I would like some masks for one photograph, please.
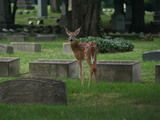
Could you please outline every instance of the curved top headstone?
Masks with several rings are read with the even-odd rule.
[[[6,81],[0,84],[0,102],[5,103],[34,103],[53,104],[66,104],[67,102],[66,91],[64,82],[47,79],[35,79],[25,78],[27,79],[14,80]]]
[[[152,51],[148,51],[143,54],[143,60],[146,61],[160,61],[160,50],[154,50]]]

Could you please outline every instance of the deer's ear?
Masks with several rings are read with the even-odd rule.
[[[68,36],[70,36],[70,31],[66,28],[65,27],[65,31]]]
[[[75,30],[74,35],[76,36],[80,33],[81,27],[79,27],[79,28]]]

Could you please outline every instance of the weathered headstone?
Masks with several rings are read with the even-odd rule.
[[[130,27],[132,23],[132,13],[133,15],[132,10],[133,8],[132,7],[131,0],[127,0],[126,3],[126,9],[125,22],[126,28],[128,32],[130,28]]]
[[[112,16],[112,29],[115,31],[124,32],[125,30],[125,16],[122,14],[116,14]]]
[[[30,52],[41,52],[41,45],[38,43],[22,42],[11,42],[11,44],[13,47],[15,51],[19,51]]]
[[[66,88],[64,83],[60,81],[57,81],[49,79],[42,79],[26,78],[22,78],[22,79],[6,81],[2,83],[0,83],[0,102],[3,103],[9,103],[13,104],[24,103],[49,104],[60,104],[64,105],[68,103],[67,102]]]
[[[146,61],[160,61],[160,50],[152,50],[154,51],[150,51],[143,53],[143,60]]]
[[[114,5],[115,9],[115,11],[113,15],[112,16],[112,29],[113,31],[124,32],[125,30],[125,16],[123,12],[124,10],[123,5],[123,1],[121,1],[115,0],[114,3],[115,7]]]
[[[8,34],[7,39],[14,42],[23,42],[27,40],[29,38],[25,35],[18,34],[12,34],[14,35],[9,35]]]
[[[38,17],[44,17],[48,16],[48,11],[47,4],[47,0],[38,0]]]
[[[12,46],[8,45],[0,44],[0,53],[7,53],[11,54],[14,53],[14,50]]]
[[[19,74],[20,65],[20,61],[19,58],[0,58],[0,76],[15,76]]]
[[[69,42],[65,42],[64,44],[63,42],[63,52],[65,53],[72,54],[73,53]]]
[[[140,73],[140,63],[136,61],[98,61],[97,64],[97,77],[96,79],[101,81],[102,79],[102,81],[117,82],[139,82],[141,78]]]
[[[32,77],[50,78],[66,77],[71,78],[78,78],[79,76],[79,69],[76,61],[64,60],[36,60],[38,61],[31,62],[29,65],[29,72]]]
[[[57,39],[57,36],[53,34],[37,34],[36,39],[38,41],[42,41],[40,40],[45,41],[51,41],[55,39],[56,37]]]
[[[160,83],[160,64],[158,65],[156,65],[155,70],[155,75],[156,83]]]
[[[154,22],[155,24],[160,26],[160,1],[158,0],[154,0],[154,3],[153,1],[155,10],[154,18]]]
[[[29,9],[34,9],[33,2],[32,0],[17,0],[17,6],[18,8]]]

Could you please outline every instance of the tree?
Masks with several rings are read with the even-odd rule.
[[[133,13],[132,20],[131,31],[137,32],[141,32],[144,31],[144,0],[132,0],[132,9]]]
[[[12,21],[12,24],[15,24],[16,9],[17,10],[17,0],[13,0],[13,10],[11,5],[11,1],[10,1],[10,6],[11,8],[10,8],[10,11],[11,11],[11,19],[13,19],[11,20]],[[11,10],[12,9],[12,10]]]
[[[81,34],[79,35],[84,36],[94,35],[94,36],[99,34],[99,28],[100,30],[99,25],[100,20],[101,4],[101,0],[72,0],[72,7],[72,11],[69,11],[70,8],[66,9],[68,10],[67,14],[67,19],[68,21],[67,26],[70,30],[74,30],[78,28],[79,27],[81,27]]]
[[[0,20],[0,26],[3,27],[11,27],[15,22],[15,16],[17,8],[17,0],[12,0],[13,2],[13,7],[11,4],[11,0],[0,0],[0,17],[1,15]]]

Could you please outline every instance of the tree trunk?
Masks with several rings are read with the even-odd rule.
[[[54,12],[60,12],[60,8],[61,2],[60,0],[50,0],[51,11]]]
[[[13,0],[13,4],[12,17],[12,24],[15,24],[15,20],[17,7],[17,0]]]
[[[6,27],[4,28],[10,27],[12,19],[11,21],[11,11],[10,7],[11,9],[10,2],[9,0],[0,0],[0,25],[2,28]]]
[[[12,27],[15,23],[15,17],[17,6],[17,0],[14,0],[13,3],[13,8],[12,10],[11,4],[11,0],[0,0],[0,26],[3,27],[8,28]]]
[[[81,27],[81,34],[79,35],[84,36],[94,35],[93,36],[99,35],[99,25],[101,9],[101,0],[72,0],[72,12],[68,11],[68,23],[67,27],[73,31],[74,30],[78,28],[79,27]]]
[[[138,32],[143,32],[144,30],[144,0],[132,0],[133,12],[132,20],[131,31]]]

